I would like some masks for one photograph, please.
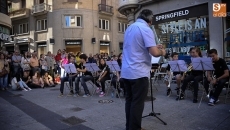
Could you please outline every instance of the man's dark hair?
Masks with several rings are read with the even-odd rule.
[[[153,12],[152,11],[148,9],[145,9],[141,11],[138,17],[139,19],[143,19],[144,20],[148,23],[150,23],[152,20],[153,16]]]
[[[218,54],[216,49],[212,49],[208,51],[208,54],[214,54],[212,53],[217,54]]]
[[[173,52],[171,55],[171,57],[175,57],[173,56],[178,55],[178,53],[177,52]]]
[[[80,59],[84,59],[86,62],[87,58],[87,55],[86,54],[82,54],[79,56]]]

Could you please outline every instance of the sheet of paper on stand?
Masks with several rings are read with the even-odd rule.
[[[92,63],[90,64],[94,72],[96,71],[100,71],[100,70],[97,64],[96,63]]]
[[[91,72],[94,71],[92,67],[91,68],[91,63],[88,63],[84,64],[84,65],[86,69],[86,70]]]
[[[161,55],[160,57],[156,57],[152,56],[151,61],[152,64],[160,64],[162,60],[162,59]]]
[[[188,70],[187,66],[184,60],[178,60],[176,61],[168,61],[168,62],[170,66],[172,71],[175,72],[183,72],[188,71]]]
[[[211,58],[202,58],[198,57],[200,58],[191,58],[193,69],[194,70],[215,70],[213,66],[213,63]]]

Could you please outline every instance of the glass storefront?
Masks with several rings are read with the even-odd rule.
[[[109,55],[109,52],[110,42],[102,41],[100,41],[100,53],[108,53]]]
[[[225,53],[224,54],[225,60],[230,61],[230,1],[225,0],[222,2],[226,3],[227,7],[227,17],[226,17],[223,19],[225,23],[224,32],[225,36],[224,34],[224,46],[225,50],[224,48]]]
[[[82,49],[81,50],[82,44],[82,40],[66,40],[65,42],[66,46],[66,50],[67,52],[71,52],[76,55],[79,51],[80,53]]]
[[[205,52],[209,47],[209,42],[208,44],[209,36],[209,32],[208,28],[209,22],[208,12],[208,8],[207,4],[202,4],[204,5],[192,6],[194,7],[185,8],[173,11],[155,15],[153,22],[153,24],[159,40],[159,42],[165,46],[168,54],[171,54],[172,52],[176,52],[180,54],[181,55],[187,55],[190,48],[196,46],[200,48],[201,50]],[[202,7],[203,12],[200,12]]]

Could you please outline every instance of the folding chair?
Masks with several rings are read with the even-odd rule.
[[[156,82],[159,87],[160,85],[159,81],[158,83],[159,79],[159,75],[160,76],[164,75],[163,76],[167,75],[166,70],[166,69],[168,65],[169,64],[162,64],[161,67],[156,70],[156,72],[154,72],[154,76],[151,78],[152,82],[152,84],[156,89],[158,92],[157,86],[156,88],[155,84]]]

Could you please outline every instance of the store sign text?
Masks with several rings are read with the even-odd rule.
[[[177,33],[183,31],[197,29],[202,29],[207,27],[206,18],[201,18],[197,19],[193,20],[195,21],[190,20],[182,21],[175,22],[175,21],[168,23],[164,24],[161,26],[162,32],[163,33]],[[195,26],[192,26],[193,25]]]
[[[156,21],[164,20],[172,18],[184,16],[189,14],[189,10],[181,10],[183,11],[179,11],[175,12],[162,15],[156,16]]]
[[[67,45],[80,45],[82,43],[80,42],[66,42]]]
[[[0,39],[4,41],[10,41],[11,37],[10,35],[2,33],[0,33]]]

